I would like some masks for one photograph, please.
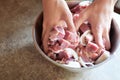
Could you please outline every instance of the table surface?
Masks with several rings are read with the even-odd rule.
[[[83,73],[73,73],[60,68],[54,65],[42,57],[38,51],[34,48],[32,36],[32,28],[34,25],[36,19],[42,9],[40,0],[0,0],[0,80],[97,80],[120,80],[120,75],[119,77],[120,71],[120,50],[118,50],[118,51],[114,57],[109,61],[103,65],[99,67]],[[114,14],[114,16],[120,27],[120,15],[116,14]]]

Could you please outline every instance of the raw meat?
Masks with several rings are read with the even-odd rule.
[[[79,32],[71,32],[66,29],[66,26],[62,25],[58,25],[54,26],[49,35],[48,48],[49,46],[47,55],[52,59],[59,63],[66,65],[70,67],[76,67],[78,68],[83,67],[94,66],[94,65],[99,63],[105,60],[110,56],[110,52],[105,50],[106,49],[102,49],[95,43],[94,38],[94,37],[91,31],[91,27],[92,27],[88,21],[85,21],[80,27],[78,31]],[[88,1],[84,1],[78,5],[72,9],[71,10],[72,14],[73,12],[73,18],[77,18],[79,16],[78,12],[79,13],[83,10],[88,6],[90,5],[90,2]],[[75,66],[72,65],[77,65]]]

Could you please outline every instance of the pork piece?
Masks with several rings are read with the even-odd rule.
[[[63,60],[64,58],[64,61],[68,61],[66,60],[70,58],[70,53],[72,54],[76,52],[74,50],[78,45],[79,41],[79,37],[76,32],[71,32],[67,30],[64,26],[55,26],[51,31],[49,36],[48,47],[48,51],[51,53],[48,53],[49,57],[50,57],[55,60]],[[76,59],[74,55],[71,57],[71,58]]]
[[[54,45],[49,46],[49,50],[54,51],[52,52],[58,53],[64,49],[70,47],[71,45],[69,41],[62,39],[58,41],[56,41]]]
[[[92,62],[92,60],[90,58],[90,53],[86,51],[86,48],[85,47],[81,48],[81,49],[79,53],[78,52],[80,58],[81,57],[82,58],[84,62]]]
[[[91,62],[86,62],[82,59],[84,58],[79,57],[79,61],[81,66],[86,68],[86,67],[90,66],[94,66],[95,65]]]
[[[104,61],[110,57],[110,52],[105,50],[104,50],[100,57],[95,61],[95,65],[96,64],[100,63]]]
[[[57,54],[57,59],[60,60],[64,59],[65,61],[65,59],[68,60],[72,59],[73,57],[74,60],[78,60],[78,56],[76,52],[72,49],[70,48],[65,48],[63,52],[62,50],[61,52]]]
[[[94,62],[91,57],[91,53],[87,52],[85,47],[83,46],[79,46],[81,47],[78,47],[76,52],[78,53],[78,58],[79,56],[78,61],[80,63],[81,67],[86,67],[95,65],[93,64]]]
[[[57,53],[61,51],[66,48],[71,48],[75,49],[79,42],[79,37],[76,32],[71,32],[65,29],[63,28],[65,27],[59,26],[55,26],[51,32],[50,31],[48,46],[49,46],[49,50],[54,52]]]
[[[98,51],[99,47],[98,45],[92,42],[88,42],[87,46],[86,44],[86,49],[89,53],[90,52],[94,53]]]
[[[54,52],[50,51],[47,53],[47,56],[54,60],[56,60],[56,54]]]
[[[75,49],[77,45],[78,47],[79,40],[79,36],[75,33],[77,32],[71,32],[66,30],[65,34],[66,32],[66,34],[64,39],[70,42],[71,43],[70,47],[74,49],[74,47]]]
[[[64,63],[65,64],[69,63],[69,61],[77,61],[78,59],[78,55],[73,49],[69,48],[64,48],[66,49],[62,49],[64,50],[59,52],[60,53],[49,52],[48,55],[50,58],[60,63]]]
[[[86,31],[81,35],[79,41],[80,39],[80,44],[84,46],[86,46],[88,42],[93,41],[93,35],[91,34],[91,30],[88,30]]]
[[[50,38],[49,36],[50,41],[56,41],[64,38],[65,34],[65,32],[64,28],[60,26],[55,26],[57,27],[54,27],[50,33]]]
[[[81,33],[83,33],[88,30],[90,30],[90,26],[88,22],[87,21],[82,24],[81,25],[79,29]]]
[[[90,57],[93,61],[96,61],[98,59],[99,55],[98,53],[92,53],[91,52]]]

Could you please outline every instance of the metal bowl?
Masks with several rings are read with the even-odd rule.
[[[113,18],[111,24],[110,37],[111,45],[112,45],[110,50],[111,54],[111,56],[109,58],[102,62],[98,64],[97,64],[94,66],[89,67],[85,68],[84,67],[82,68],[75,68],[63,65],[63,64],[58,63],[47,56],[44,52],[41,47],[42,43],[42,38],[41,40],[42,34],[42,29],[43,17],[43,13],[41,12],[36,21],[35,25],[32,30],[32,33],[35,46],[41,55],[49,61],[58,66],[73,72],[79,72],[91,69],[102,65],[111,59],[117,52],[118,48],[120,44],[120,32],[119,27],[114,19]],[[70,3],[71,6],[76,4],[77,3],[73,4]]]

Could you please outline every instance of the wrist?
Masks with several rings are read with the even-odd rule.
[[[115,3],[117,2],[117,0],[94,0],[94,2],[93,3],[98,3],[96,5],[100,5],[104,7],[108,7],[114,9],[114,5],[115,5]],[[99,3],[99,4],[98,4]]]
[[[117,0],[94,0],[92,5],[93,5],[95,9],[106,13],[112,13],[114,10],[115,2],[116,4]]]

